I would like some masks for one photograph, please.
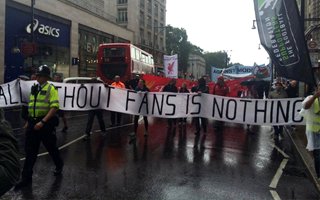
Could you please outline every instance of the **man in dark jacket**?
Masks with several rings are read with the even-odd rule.
[[[178,93],[178,88],[176,86],[176,79],[171,79],[167,85],[163,88],[162,92],[169,92]],[[168,121],[168,125],[170,129],[172,126],[172,124],[176,125],[176,119],[173,119],[169,118]]]
[[[200,125],[200,121],[201,119],[201,124],[203,131],[203,135],[201,141],[200,147],[203,148],[205,148],[204,144],[205,142],[207,130],[207,119],[202,117],[195,117],[194,120],[196,128],[194,148],[197,148],[200,137],[200,133],[201,129]],[[209,93],[209,88],[206,84],[206,80],[204,78],[200,78],[198,81],[198,85],[193,87],[192,90],[192,92],[200,94],[203,93]]]
[[[20,173],[20,165],[18,157],[18,149],[17,142],[13,135],[13,133],[11,127],[8,122],[4,119],[4,113],[2,109],[0,109],[0,196],[1,196],[13,187],[19,179]]]

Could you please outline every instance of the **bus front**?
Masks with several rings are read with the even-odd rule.
[[[105,82],[110,84],[113,80],[116,75],[118,75],[121,77],[121,81],[124,82],[130,79],[131,77],[131,73],[130,66],[131,62],[130,55],[130,45],[128,44],[121,44],[114,43],[110,44],[102,44],[99,46],[98,53],[98,57],[97,76],[99,77]]]

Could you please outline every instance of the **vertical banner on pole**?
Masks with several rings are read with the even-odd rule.
[[[178,78],[178,55],[176,54],[171,56],[165,55],[164,56],[164,64],[165,76],[171,78]]]
[[[296,2],[291,0],[254,0],[254,4],[257,24],[261,43],[268,53],[275,67],[276,71],[280,76],[304,82],[310,84],[315,84],[315,82],[312,69],[308,51],[306,44],[303,30]]]

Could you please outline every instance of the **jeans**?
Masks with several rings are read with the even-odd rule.
[[[313,151],[314,161],[314,165],[317,176],[317,178],[320,178],[320,149],[314,149]]]

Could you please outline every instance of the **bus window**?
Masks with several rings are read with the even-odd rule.
[[[104,57],[124,57],[125,55],[125,49],[123,48],[105,48],[104,51]]]
[[[140,51],[139,50],[135,48],[136,59],[139,60],[140,60]]]

